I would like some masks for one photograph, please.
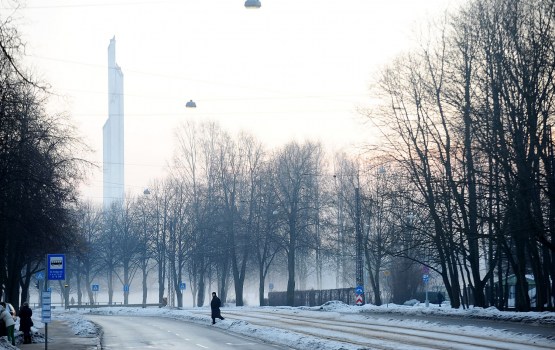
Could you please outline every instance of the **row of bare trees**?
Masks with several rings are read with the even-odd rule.
[[[509,297],[507,282],[513,274],[516,278],[515,305],[518,310],[527,311],[533,304],[540,308],[553,307],[555,284],[555,185],[552,129],[554,124],[555,32],[555,3],[550,0],[475,0],[441,23],[431,25],[418,48],[399,57],[382,72],[376,91],[383,97],[383,108],[370,114],[387,138],[388,151],[403,168],[410,180],[417,229],[426,233],[414,244],[432,251],[424,263],[440,273],[454,307],[461,303],[461,284],[471,287],[475,306],[504,305]],[[530,299],[530,279],[535,283],[534,301]],[[408,250],[401,253],[410,259],[414,251]]]
[[[152,268],[156,268],[160,303],[166,294],[182,305],[180,282],[189,281],[195,305],[204,305],[207,282],[216,284],[221,297],[225,300],[232,285],[237,306],[243,304],[244,281],[259,277],[259,295],[263,304],[265,281],[271,265],[280,259],[286,271],[278,274],[288,277],[287,288],[293,293],[298,282],[307,280],[311,263],[304,262],[304,269],[297,269],[298,262],[309,259],[315,247],[322,248],[318,220],[322,216],[324,199],[319,198],[324,159],[322,147],[315,143],[291,143],[273,154],[268,153],[253,137],[243,134],[234,138],[213,123],[184,125],[177,133],[178,147],[169,177],[154,183],[140,198],[129,198],[123,203],[116,203],[108,210],[95,209],[92,205],[83,206],[78,216],[86,248],[75,257],[79,278],[85,278],[85,285],[89,286],[101,273],[106,278],[110,302],[112,302],[113,280],[117,278],[124,285],[130,284],[137,270],[142,270],[144,303],[147,295],[147,277]],[[301,276],[296,276],[297,271],[303,271]],[[88,288],[90,302],[93,296]],[[82,293],[78,290],[78,303]]]

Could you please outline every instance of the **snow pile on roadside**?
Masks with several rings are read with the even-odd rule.
[[[66,313],[55,314],[55,318],[58,320],[62,320],[69,324],[74,334],[82,336],[98,335],[99,331],[98,327],[93,323],[89,321],[84,319],[82,315],[78,313],[64,312]]]
[[[366,305],[359,308],[361,312],[384,313],[390,313],[410,315],[433,315],[455,317],[460,317],[482,319],[503,321],[529,323],[549,325],[555,325],[555,312],[527,312],[499,311],[496,307],[483,308],[477,307],[453,309],[448,306],[440,307],[436,304],[426,308],[424,304],[420,304],[413,306],[407,306],[390,304],[389,306],[384,306]],[[355,306],[351,306],[347,305],[347,308],[358,308]]]
[[[355,306],[346,304],[340,301],[330,301],[320,306],[312,307],[298,307],[298,309],[306,310],[348,313],[356,314],[361,313],[388,314],[413,315],[411,316],[426,315],[434,315],[446,317],[469,318],[514,322],[528,323],[548,325],[555,325],[555,312],[526,312],[500,311],[494,307],[485,308],[475,307],[454,309],[444,304],[441,308],[436,304],[430,304],[427,308],[424,303],[419,303],[413,306],[390,304],[378,306],[370,304],[362,306]],[[277,309],[290,307],[276,307]]]
[[[19,349],[16,347],[11,345],[10,341],[9,343],[6,337],[0,337],[0,349],[5,349],[14,350]]]

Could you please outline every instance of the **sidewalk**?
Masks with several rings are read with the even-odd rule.
[[[48,324],[48,339],[47,348],[50,350],[100,350],[99,340],[96,336],[83,336],[75,335],[69,326],[64,321],[53,321]],[[22,350],[34,350],[45,349],[45,343],[34,343],[32,344],[18,344],[17,347]],[[44,327],[38,331],[44,335]]]

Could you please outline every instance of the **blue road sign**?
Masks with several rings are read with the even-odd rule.
[[[40,281],[43,280],[44,280],[44,272],[42,271],[40,271],[35,274],[35,278]]]
[[[126,283],[123,287],[123,291],[125,292],[129,292],[129,285],[127,284]]]
[[[43,323],[47,323],[51,322],[51,292],[49,291],[43,291],[41,294],[41,301],[42,305],[41,320]]]
[[[364,293],[364,287],[360,285],[355,288],[355,293],[358,295],[360,295]]]
[[[93,284],[91,287],[92,291],[94,292],[98,292],[99,290],[99,285],[97,284]]]
[[[424,283],[427,284],[429,280],[429,275],[427,274],[423,274],[422,278]]]
[[[185,282],[181,282],[179,285],[180,290],[185,290],[186,288],[186,284]]]
[[[65,280],[65,254],[48,254],[47,257],[48,276],[48,280]]]

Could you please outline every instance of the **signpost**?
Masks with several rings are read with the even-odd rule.
[[[65,254],[47,254],[48,280],[65,280]]]
[[[97,284],[93,284],[92,286],[91,284],[91,289],[94,293],[94,301],[96,305],[97,302],[97,294],[99,290],[99,285]]]
[[[41,315],[42,319],[42,322],[47,324],[51,322],[51,292],[47,291],[43,291],[41,294],[42,311]]]
[[[356,305],[360,306],[364,304],[364,296],[363,298],[364,292],[364,288],[362,285],[358,285],[355,289],[356,299]]]
[[[66,260],[65,258],[65,254],[47,254],[46,257],[47,277],[45,281],[44,291],[41,295],[42,309],[42,313],[43,323],[45,323],[45,350],[49,349],[48,348],[48,323],[51,322],[51,290],[48,285],[50,280],[65,280],[65,265]]]
[[[390,274],[391,274],[389,270],[384,270],[383,273],[386,279],[386,284],[388,289],[388,293],[386,306],[387,308],[390,300],[391,302],[391,286],[389,282],[389,278]]]
[[[360,195],[360,191],[358,187],[355,190],[355,200],[356,218],[355,222],[356,230],[356,261],[355,265],[356,285],[361,287],[364,283],[364,278],[363,251],[363,244],[361,224],[361,214]],[[364,305],[364,295],[363,290],[361,294],[357,293],[357,300],[356,305]]]
[[[44,279],[44,272],[42,271],[40,271],[35,274],[35,278],[39,281],[45,280]]]
[[[425,303],[426,307],[429,307],[428,290],[429,275],[426,273],[427,274],[423,274],[422,278],[425,285],[425,293],[426,291]]]

